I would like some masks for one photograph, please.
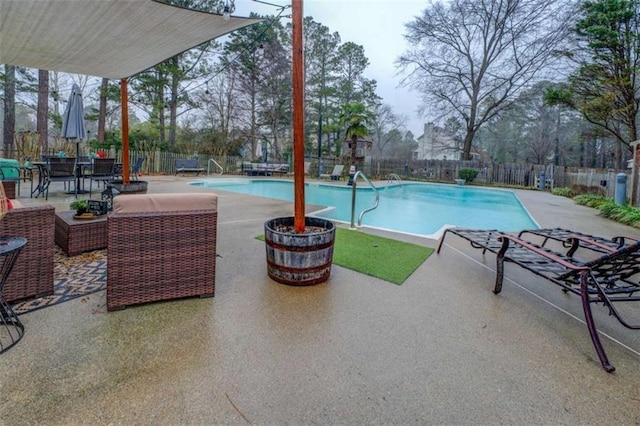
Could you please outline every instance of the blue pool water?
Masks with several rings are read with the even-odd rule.
[[[379,188],[380,200],[378,208],[364,215],[362,225],[423,236],[433,237],[445,226],[456,226],[480,229],[497,229],[507,232],[539,228],[512,191],[496,190],[454,185],[415,183],[402,184]],[[338,186],[319,183],[306,183],[305,190],[306,203],[328,207],[313,215],[332,220],[351,223],[351,210],[352,188],[346,185]],[[284,200],[293,201],[293,182],[278,180],[222,179],[214,179],[191,183],[199,186]],[[375,201],[375,195],[373,190],[364,186],[358,186],[355,219],[356,224],[361,211],[373,205]]]

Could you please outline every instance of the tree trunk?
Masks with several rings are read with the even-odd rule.
[[[471,155],[470,153],[474,136],[475,132],[474,130],[470,130],[468,129],[464,140],[463,149],[463,160],[467,161],[471,160]]]
[[[100,90],[99,107],[98,123],[97,138],[99,143],[104,143],[106,139],[106,121],[107,103],[107,99],[108,79],[103,77]]]
[[[178,96],[180,77],[177,75],[179,67],[178,58],[174,56],[171,60],[173,72],[170,74],[171,78],[171,89],[169,107],[170,111],[169,136],[169,146],[173,148],[176,144],[177,111]]]
[[[356,160],[357,150],[357,136],[353,135],[355,136],[352,136],[351,157],[352,164],[355,164]]]
[[[640,153],[640,144],[637,144],[633,149],[633,163],[631,187],[630,202],[631,206],[636,207],[638,206],[638,187],[639,181]],[[636,128],[634,124],[629,130],[629,140],[632,142],[637,142],[637,137]]]
[[[40,139],[39,142],[42,152],[48,152],[48,113],[49,91],[49,70],[38,70],[38,93],[37,116],[37,130]]]
[[[15,95],[16,87],[15,66],[5,64],[4,105],[3,134],[3,149],[5,158],[9,157],[9,154],[13,145],[13,138],[15,131]]]
[[[160,135],[160,142],[165,144],[166,140],[165,110],[166,108],[164,96],[164,87],[165,77],[163,73],[157,72],[156,76],[157,80],[155,89],[156,105],[156,112],[157,116]]]

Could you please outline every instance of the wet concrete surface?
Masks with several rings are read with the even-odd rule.
[[[600,307],[595,307],[597,324],[608,337],[602,337],[608,356],[617,369],[612,375],[602,370],[583,321],[580,300],[514,265],[508,265],[502,294],[493,294],[495,257],[474,249],[460,239],[448,237],[441,253],[431,255],[401,287],[334,265],[329,282],[311,287],[287,287],[267,278],[264,243],[255,239],[269,218],[292,215],[292,203],[219,191],[218,253],[215,297],[150,304],[107,313],[104,291],[20,316],[27,331],[20,344],[0,356],[0,424],[268,424],[640,424],[640,332],[625,329]],[[575,205],[571,200],[536,191],[515,191],[541,227],[564,227],[603,236],[624,235],[640,237],[640,231],[600,218],[595,210]],[[191,178],[149,177],[149,192],[208,191],[187,185]],[[436,240],[364,229],[370,232],[434,247]],[[68,200],[49,196],[58,209],[68,210]],[[45,201],[24,199],[25,204]]]

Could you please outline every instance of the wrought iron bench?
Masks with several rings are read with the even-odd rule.
[[[621,302],[640,302],[640,284],[637,279],[640,272],[640,242],[633,239],[631,244],[625,246],[620,237],[610,240],[585,234],[567,236],[563,241],[560,232],[553,233],[548,230],[521,232],[520,237],[528,234],[542,236],[544,240],[542,245],[494,230],[484,231],[452,228],[444,232],[437,250],[439,254],[446,234],[452,233],[469,241],[473,247],[496,254],[496,280],[493,292],[498,295],[502,289],[505,262],[511,262],[561,287],[563,291],[578,295],[581,299],[586,323],[594,346],[603,367],[608,373],[616,370],[609,362],[598,335],[591,309],[592,303],[601,303],[609,309],[609,314],[614,316],[622,325],[630,329],[640,329],[640,324],[630,324],[614,305]],[[560,241],[570,250],[565,254],[556,252],[545,246],[549,239]],[[590,260],[581,260],[574,257],[577,250],[583,248],[597,254]]]

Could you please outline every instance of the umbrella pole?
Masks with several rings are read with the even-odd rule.
[[[122,128],[122,181],[123,185],[129,184],[130,180],[129,150],[128,123],[128,98],[127,79],[121,79],[121,94]]]
[[[76,176],[76,181],[75,185],[76,193],[76,199],[78,193],[81,193],[79,187],[80,189],[80,183],[82,172],[82,166],[78,163],[80,160],[80,150],[79,146],[80,142],[79,140],[76,140],[76,166],[75,170]]]
[[[304,80],[303,57],[303,9],[302,0],[292,0],[292,13],[293,35],[292,44],[293,50],[292,55],[293,117],[293,151],[294,162],[293,166],[294,176],[294,229],[296,233],[304,233],[305,229],[305,201],[304,168]]]

